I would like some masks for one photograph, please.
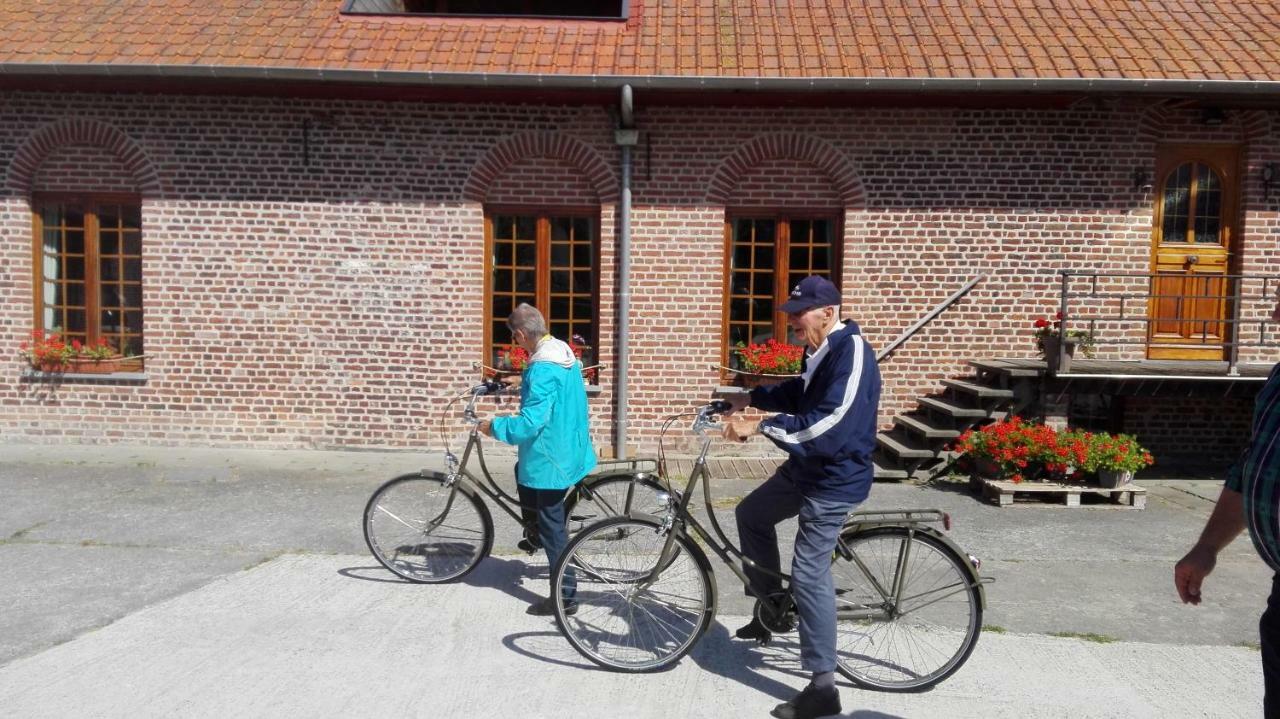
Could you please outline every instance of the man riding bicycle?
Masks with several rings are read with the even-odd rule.
[[[812,275],[799,283],[781,306],[797,339],[808,347],[800,377],[729,399],[735,412],[748,406],[781,413],[757,422],[727,422],[724,432],[727,439],[742,441],[759,432],[790,455],[772,477],[746,497],[737,507],[736,517],[743,554],[762,568],[777,572],[780,566],[776,524],[796,515],[800,517],[790,577],[798,615],[802,668],[811,673],[811,683],[792,699],[776,707],[771,714],[782,719],[806,719],[841,713],[841,704],[834,677],[836,666],[836,613],[831,561],[841,527],[852,510],[868,496],[873,477],[872,453],[875,448],[880,377],[874,353],[854,322],[839,320],[840,293],[828,279]],[[780,578],[748,566],[746,571],[754,588],[763,595],[782,591]],[[771,634],[757,617],[736,632],[738,638],[765,641]]]

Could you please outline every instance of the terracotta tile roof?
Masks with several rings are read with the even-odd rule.
[[[0,0],[0,64],[30,63],[301,68],[316,70],[360,70],[568,75],[922,79],[937,78],[1280,80],[1280,0],[1245,2],[1218,0],[821,0],[632,0],[629,22],[341,16],[341,0]]]

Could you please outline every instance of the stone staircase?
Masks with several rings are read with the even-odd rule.
[[[957,456],[947,448],[964,430],[1023,412],[1037,401],[1040,372],[1034,369],[1012,368],[995,361],[970,361],[974,374],[963,379],[944,379],[940,393],[919,398],[917,409],[894,417],[892,429],[877,435],[878,447],[874,456],[875,479],[929,479],[944,471]]]

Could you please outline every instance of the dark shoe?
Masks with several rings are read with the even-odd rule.
[[[735,637],[739,639],[749,640],[753,640],[763,645],[768,643],[771,638],[771,632],[762,624],[758,618],[753,618],[750,623],[736,630]]]
[[[526,609],[526,613],[533,616],[555,616],[555,605],[552,598],[546,598],[532,604]],[[565,603],[565,614],[572,615],[576,613],[578,606],[576,602],[570,601]]]
[[[533,554],[542,548],[540,543],[532,541],[526,537],[517,542],[517,548],[529,554]]]
[[[819,688],[811,684],[789,701],[779,705],[772,710],[771,715],[780,719],[814,719],[836,715],[841,713],[841,704],[837,688],[833,686],[824,688]]]

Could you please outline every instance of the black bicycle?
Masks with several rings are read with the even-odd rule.
[[[715,575],[703,547],[708,547],[746,584],[745,566],[757,566],[729,541],[715,517],[705,460],[717,417],[730,407],[717,400],[697,411],[692,430],[702,438],[702,447],[684,492],[670,491],[660,512],[633,511],[627,516],[610,517],[584,528],[571,540],[552,574],[558,627],[574,647],[589,660],[610,669],[633,672],[657,670],[670,665],[687,653],[710,625],[716,609]],[[919,691],[938,683],[963,666],[977,642],[985,603],[984,584],[993,580],[978,576],[979,561],[965,553],[932,524],[949,529],[950,517],[937,509],[853,512],[843,528],[832,557],[837,611],[838,670],[860,686],[889,691]],[[790,587],[774,596],[756,596],[755,615],[772,632],[791,632],[798,624]],[[703,483],[705,507],[714,536],[690,513],[689,506],[699,480]],[[562,584],[569,569],[576,575],[576,593],[567,606]],[[770,572],[788,583],[788,575]]]
[[[369,499],[363,514],[363,535],[372,554],[383,566],[402,578],[418,583],[439,583],[459,579],[475,568],[492,549],[494,534],[493,520],[483,496],[488,498],[525,528],[526,536],[536,536],[536,519],[526,522],[520,514],[521,503],[497,484],[486,466],[474,406],[479,397],[501,394],[506,387],[495,381],[486,381],[455,397],[440,414],[447,472],[422,471],[396,477],[381,485]],[[580,524],[633,511],[654,512],[664,506],[662,486],[656,482],[656,461],[642,459],[601,462],[593,473],[566,491],[565,506],[569,520]],[[444,432],[444,419],[453,404],[464,397],[469,398],[462,414],[470,429],[461,460],[450,450]],[[468,469],[472,456],[477,460],[483,481]]]

